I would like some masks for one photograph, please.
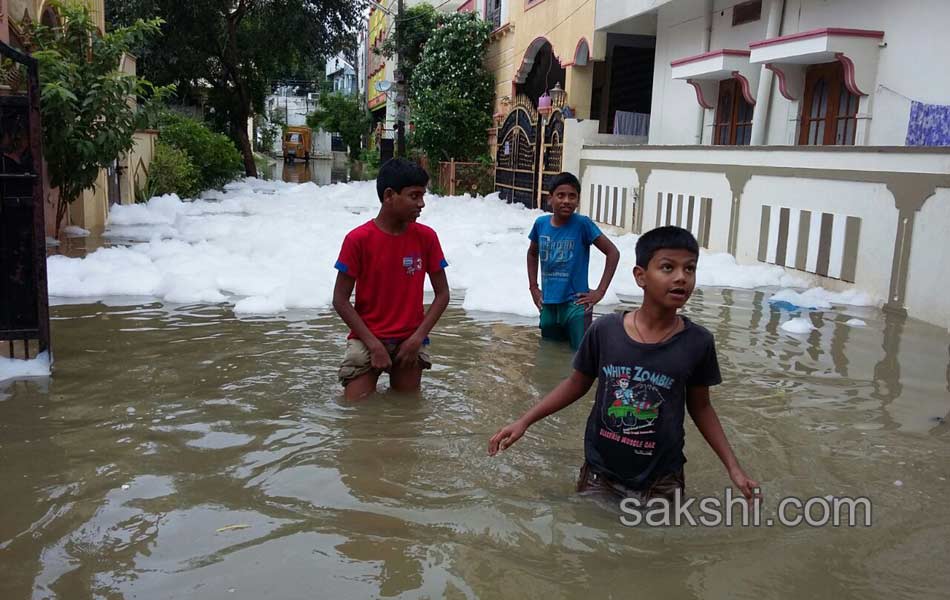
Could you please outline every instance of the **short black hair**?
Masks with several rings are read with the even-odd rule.
[[[575,189],[579,195],[581,191],[581,186],[580,182],[575,175],[569,172],[561,172],[555,176],[550,182],[548,192],[552,195],[556,189],[562,185],[569,185]]]
[[[399,194],[405,187],[417,186],[426,187],[430,178],[428,173],[418,164],[402,158],[394,158],[387,161],[380,167],[377,179],[377,191],[380,202],[384,199],[385,189],[390,188]]]
[[[682,249],[699,256],[699,244],[691,232],[683,228],[675,226],[663,226],[651,230],[641,235],[636,244],[636,265],[645,269],[657,251],[663,249]]]

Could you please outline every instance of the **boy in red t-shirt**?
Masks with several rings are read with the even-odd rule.
[[[429,227],[416,223],[423,207],[428,175],[421,167],[403,159],[391,159],[380,168],[376,184],[381,206],[377,217],[347,233],[335,266],[338,271],[332,305],[350,329],[345,355],[338,373],[346,399],[355,399],[374,392],[381,372],[389,372],[392,390],[403,392],[418,390],[423,369],[432,368],[426,348],[429,342],[427,336],[449,303],[449,290],[444,269],[447,265],[436,233]],[[423,290],[426,272],[436,295],[428,310],[424,311]],[[355,285],[356,291],[355,306],[349,301]]]

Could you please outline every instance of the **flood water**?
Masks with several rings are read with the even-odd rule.
[[[335,158],[333,159],[313,159],[309,161],[297,160],[291,163],[285,163],[279,159],[272,169],[272,173],[266,174],[266,179],[274,179],[292,183],[301,183],[312,182],[318,185],[324,185],[351,181],[350,170],[345,159]]]
[[[564,411],[535,425],[521,442],[498,458],[485,455],[488,437],[551,389],[570,369],[568,348],[543,342],[531,320],[464,312],[456,298],[432,335],[433,370],[425,374],[420,398],[383,393],[358,403],[343,402],[334,374],[344,346],[345,328],[331,313],[295,313],[278,318],[238,320],[226,306],[164,306],[147,300],[58,306],[51,311],[56,363],[52,379],[0,385],[0,599],[33,598],[285,598],[861,598],[939,598],[950,590],[946,559],[950,537],[950,392],[950,338],[946,331],[865,308],[811,314],[817,329],[807,336],[787,335],[777,328],[783,316],[763,292],[707,289],[695,294],[686,313],[716,333],[724,380],[712,397],[736,452],[765,495],[764,516],[785,496],[868,496],[873,504],[872,527],[624,527],[618,509],[573,493],[592,393]],[[692,424],[688,423],[686,481],[690,496],[722,496],[729,479]],[[868,323],[864,329],[843,324],[855,315]]]

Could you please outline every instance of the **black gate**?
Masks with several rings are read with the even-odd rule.
[[[35,358],[37,354],[48,350],[50,345],[47,285],[41,135],[37,62],[0,41],[0,82],[8,84],[10,91],[0,90],[0,352],[14,358]]]
[[[541,155],[542,183],[539,191],[540,201],[540,208],[546,211],[551,211],[548,201],[550,180],[562,171],[563,142],[564,134],[564,118],[560,109],[556,109],[550,115],[543,127],[543,142],[541,148]]]
[[[536,208],[537,176],[537,154],[538,114],[526,97],[520,96],[516,100],[515,106],[508,115],[499,131],[496,161],[495,189],[506,202],[520,202],[530,208]]]

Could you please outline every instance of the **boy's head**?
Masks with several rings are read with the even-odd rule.
[[[553,213],[562,218],[569,218],[578,207],[581,187],[579,181],[576,176],[568,172],[562,172],[555,176],[551,181],[549,187],[549,197],[548,202]]]
[[[377,179],[377,192],[381,203],[389,210],[402,220],[414,220],[418,217],[425,205],[423,200],[430,175],[420,166],[402,158],[394,158],[381,165]]]
[[[695,275],[699,254],[699,247],[695,238],[688,230],[674,226],[666,226],[654,229],[642,235],[636,245],[636,265],[634,269],[634,276],[639,287],[644,290],[644,303],[648,301],[672,308],[678,308],[684,305],[689,298],[695,286]]]

